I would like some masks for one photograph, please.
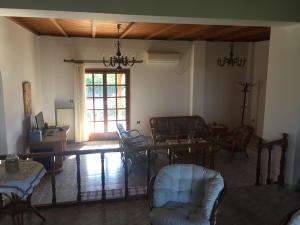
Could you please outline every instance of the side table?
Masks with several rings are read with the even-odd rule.
[[[11,214],[15,225],[24,225],[23,217],[24,211],[31,211],[44,221],[45,219],[37,210],[31,203],[31,197],[34,187],[38,185],[42,177],[45,175],[46,171],[41,163],[33,161],[26,161],[20,160],[19,165],[20,169],[17,173],[11,174],[6,173],[5,169],[4,164],[0,164],[0,193],[9,199],[9,203],[7,205],[1,206],[0,211],[6,213]]]

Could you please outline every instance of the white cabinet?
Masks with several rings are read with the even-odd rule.
[[[68,140],[70,141],[74,141],[75,139],[75,120],[74,109],[72,108],[57,108],[56,111],[56,125],[62,127],[60,126],[64,126],[68,125],[70,128],[68,135]]]

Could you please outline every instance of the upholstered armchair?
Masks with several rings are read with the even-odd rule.
[[[300,210],[299,208],[295,210],[294,210],[288,214],[281,220],[280,225],[300,225]]]
[[[217,210],[224,188],[224,182],[222,177],[218,172],[199,166],[191,164],[174,164],[162,168],[158,173],[155,178],[151,179],[148,191],[149,203],[151,210],[150,216],[152,225],[214,225],[216,221],[216,216]]]
[[[244,152],[244,153],[248,159],[247,148],[247,147],[249,143],[254,132],[254,129],[249,126],[243,125],[238,127],[237,127],[223,135],[218,138],[218,143],[221,148],[230,152],[231,152],[231,157],[230,161],[232,162],[234,157],[235,152]]]

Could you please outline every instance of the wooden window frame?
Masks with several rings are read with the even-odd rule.
[[[103,88],[103,109],[99,109],[99,110],[103,110],[104,116],[104,130],[107,130],[108,121],[107,114],[107,101],[109,97],[107,99],[107,91],[104,90],[109,86],[114,86],[116,87],[121,86],[125,86],[126,88],[125,101],[126,99],[126,108],[119,108],[121,109],[125,109],[126,111],[126,130],[130,129],[130,117],[131,113],[130,106],[130,69],[123,69],[119,70],[115,69],[91,69],[87,68],[86,70],[85,68],[85,74],[93,74],[93,85],[85,85],[86,87],[89,86],[102,86]],[[107,85],[106,80],[106,74],[110,74],[108,73],[113,73],[117,74],[120,73],[124,73],[125,75],[125,85],[112,85]],[[114,140],[118,138],[117,133],[118,132],[105,132],[101,133],[93,133],[89,135],[89,140],[91,141],[102,140]],[[94,74],[103,74],[103,85],[94,85]],[[116,120],[112,120],[114,121],[118,121],[118,110],[117,103],[118,97],[116,97]],[[93,109],[95,112],[95,102],[94,91],[93,94]],[[94,118],[93,122],[95,123],[95,114],[94,116],[93,114]]]

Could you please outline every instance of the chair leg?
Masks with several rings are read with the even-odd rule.
[[[244,153],[247,159],[249,159],[249,156],[246,150],[245,149]]]
[[[231,154],[230,163],[234,162],[233,161],[235,152],[235,148],[233,146],[231,150]]]

